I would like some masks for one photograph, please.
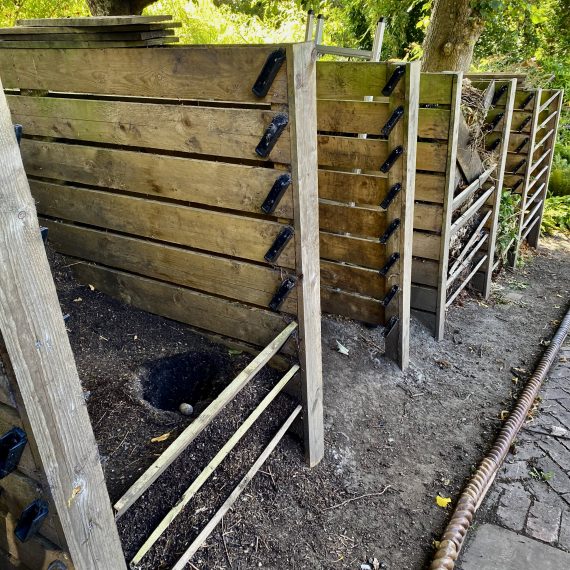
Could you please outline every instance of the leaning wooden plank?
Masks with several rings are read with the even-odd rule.
[[[218,396],[178,437],[141,476],[114,505],[117,518],[123,515],[128,509],[150,486],[205,428],[222,412],[224,408],[255,376],[280,349],[293,333],[297,327],[297,322],[292,322],[275,337],[273,341],[260,352],[247,366]]]
[[[523,230],[521,239],[524,241],[530,232],[537,227],[537,225],[540,220],[540,216],[536,216],[535,218],[530,219],[526,227],[526,230],[524,227]]]
[[[3,550],[0,550],[0,567],[4,570],[31,570],[27,567],[20,561],[16,558],[13,557],[8,553]]]
[[[298,406],[292,413],[267,446],[228,498],[200,533],[180,559],[175,565],[172,570],[183,570],[192,557],[210,535],[214,529],[224,516],[230,509],[276,447],[301,412],[301,406]]]
[[[487,260],[487,255],[485,254],[477,263],[473,269],[454,293],[448,298],[446,302],[446,306],[449,307],[462,290],[463,290],[475,275],[480,268]]]
[[[43,27],[78,26],[94,27],[102,25],[107,26],[115,25],[140,24],[166,22],[172,20],[172,15],[153,15],[149,16],[129,15],[123,16],[109,16],[57,18],[23,19],[16,20],[16,26],[39,26]]]
[[[49,229],[49,241],[55,250],[63,254],[145,276],[262,307],[267,307],[287,274],[281,270],[180,248],[121,235],[40,218],[41,224]],[[280,311],[296,315],[297,311],[297,291],[293,289],[280,307]]]
[[[541,112],[547,109],[548,109],[551,104],[557,97],[561,95],[561,91],[557,91],[552,95],[543,103],[540,106],[539,112]]]
[[[207,481],[211,475],[241,440],[252,426],[266,409],[281,392],[290,379],[299,371],[299,365],[294,365],[268,393],[249,416],[245,420],[216,454],[204,469],[183,494],[172,509],[168,513],[154,530],[134,556],[131,562],[133,566],[138,565],[145,555],[200,489]]]
[[[470,206],[468,210],[457,219],[452,225],[450,229],[450,236],[452,236],[468,222],[481,208],[486,202],[491,194],[495,191],[495,187],[493,186],[488,189]]]
[[[85,99],[29,97],[21,96],[7,96],[14,123],[25,125],[25,134],[31,135],[161,150],[165,150],[213,156],[247,159],[261,161],[255,150],[265,131],[277,113],[258,109],[230,109],[217,107],[193,106],[89,100]],[[267,159],[275,162],[290,163],[289,130],[287,126]]]
[[[0,330],[14,373],[31,432],[36,441],[38,452],[72,558],[79,568],[126,568],[121,547],[113,517],[95,442],[74,360],[44,247],[40,237],[35,205],[29,189],[7,104],[0,85],[0,221],[0,265],[10,270],[0,272]]]
[[[252,92],[252,88],[269,55],[278,46],[215,46],[165,47],[159,50],[140,48],[117,50],[108,49],[72,50],[0,50],[0,74],[6,88],[45,90],[54,92],[93,93],[122,96],[230,101],[256,103],[287,103],[287,84],[285,69],[279,71],[266,97],[259,100]]]
[[[476,179],[463,190],[462,190],[460,194],[454,198],[452,205],[453,210],[455,210],[465,203],[480,187],[484,184],[494,171],[494,168],[492,168],[487,170]]]
[[[146,40],[112,41],[79,41],[5,41],[0,41],[0,49],[11,49],[18,50],[23,49],[27,50],[34,49],[101,49],[130,48],[150,46],[155,46],[176,43],[180,40],[178,37],[172,36]]]
[[[479,237],[480,233],[491,216],[492,212],[490,209],[484,216],[475,229],[472,235],[464,246],[461,252],[457,257],[454,262],[449,269],[449,274],[453,274],[457,268],[461,263]]]
[[[31,176],[101,187],[229,209],[250,212],[261,213],[261,206],[273,185],[283,173],[272,169],[216,161],[192,159],[91,146],[42,141],[24,138],[20,144],[26,173]],[[274,216],[293,219],[292,190],[289,186],[275,209]]]
[[[485,232],[480,238],[468,255],[465,258],[456,268],[453,272],[451,272],[447,280],[446,285],[449,288],[452,283],[459,277],[464,269],[467,268],[470,262],[485,243],[488,239],[489,235]]]
[[[315,78],[316,52],[313,43],[288,45],[287,50],[287,73],[289,88],[289,110],[291,121],[291,172],[294,190],[293,198],[294,202],[296,268],[299,278],[297,287],[299,335],[299,361],[301,368],[301,389],[303,404],[303,419],[305,454],[306,461],[311,468],[319,463],[324,455],[324,430],[323,405],[321,327],[320,274],[319,241],[317,161],[316,88]]]
[[[38,203],[38,210],[43,215],[136,235],[162,241],[263,263],[265,255],[285,226],[277,222],[145,199],[102,191],[48,183],[32,180],[30,184],[34,197]],[[275,265],[295,268],[294,237],[280,255]]]

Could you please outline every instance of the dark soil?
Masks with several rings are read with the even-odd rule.
[[[326,444],[326,459],[312,471],[304,466],[301,446],[296,439],[286,437],[228,515],[187,567],[203,569],[317,569],[360,568],[361,563],[376,559],[379,567],[400,570],[424,569],[450,513],[434,504],[436,494],[455,499],[472,471],[490,445],[499,427],[500,411],[511,408],[516,389],[511,368],[532,369],[543,348],[539,342],[550,337],[570,298],[570,241],[544,240],[537,255],[527,255],[522,270],[500,276],[491,299],[486,302],[463,293],[449,312],[445,340],[438,344],[418,322],[412,324],[410,369],[403,374],[380,354],[380,331],[363,327],[354,322],[330,318],[323,319]],[[225,347],[210,343],[183,325],[136,311],[71,281],[61,269],[56,274],[64,311],[71,314],[68,326],[85,390],[91,391],[88,406],[101,452],[111,499],[116,500],[190,420],[174,411],[160,411],[141,399],[141,369],[160,358],[193,352],[208,353],[221,368],[221,377],[230,379],[252,358],[244,354],[230,355]],[[210,458],[276,379],[276,372],[267,372],[252,383],[205,436],[188,450],[118,523],[128,559]],[[142,569],[170,568],[226,497],[294,405],[285,395],[236,449],[235,458],[225,462],[148,555]],[[171,431],[169,441],[152,444],[149,439]],[[337,340],[349,349],[349,356],[338,353]]]

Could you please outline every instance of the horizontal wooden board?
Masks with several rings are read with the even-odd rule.
[[[53,27],[68,26],[93,28],[102,25],[106,26],[136,24],[145,24],[167,22],[173,19],[171,15],[151,15],[147,16],[135,15],[121,15],[119,16],[101,16],[53,18],[27,19],[20,19],[16,21],[16,26],[32,26]]]
[[[56,251],[67,255],[199,290],[205,292],[256,305],[267,307],[286,275],[280,270],[183,249],[102,231],[50,221],[44,218],[39,222],[49,228],[49,240]],[[280,309],[291,314],[297,314],[297,290],[293,289]]]
[[[174,34],[174,29],[162,29],[151,31],[132,31],[100,32],[97,30],[93,30],[88,33],[83,33],[79,34],[71,32],[65,33],[60,32],[57,28],[48,32],[38,33],[23,33],[15,34],[5,33],[6,28],[0,30],[0,42],[9,41],[13,42],[42,41],[68,41],[72,42],[99,41],[140,41],[170,36]],[[36,30],[33,28],[28,28],[28,30]],[[4,43],[0,43],[0,46],[4,46]],[[13,29],[18,30],[21,28],[14,28]]]
[[[21,149],[27,175],[119,190],[217,207],[257,213],[261,213],[260,207],[274,183],[283,172],[265,168],[219,162],[168,156],[124,150],[23,139]],[[273,215],[293,219],[292,191],[291,186],[286,190]]]
[[[381,166],[389,155],[390,149],[387,141],[379,139],[364,139],[353,137],[318,135],[318,154],[319,166],[339,168],[358,168],[370,171],[380,171]],[[447,144],[436,142],[421,142],[417,143],[416,169],[434,172],[445,172],[447,160]]]
[[[452,97],[452,87],[454,79],[458,77],[458,73],[451,73],[447,72],[443,73],[422,72],[420,78],[420,95],[419,99],[420,105],[431,104],[450,105]]]
[[[321,299],[322,311],[326,313],[340,315],[371,324],[376,324],[380,325],[385,323],[385,309],[382,304],[378,300],[325,287],[321,287]]]
[[[371,269],[348,264],[338,263],[323,259],[321,262],[321,284],[330,288],[336,288],[355,293],[379,299],[383,298],[386,292],[386,279],[379,274],[378,270]],[[399,262],[397,262],[391,271],[398,272]]]
[[[123,96],[248,102],[257,103],[261,101],[252,92],[252,88],[268,56],[277,47],[272,45],[248,46],[194,46],[166,47],[159,50],[140,48],[121,50],[102,49],[82,50],[18,50],[6,49],[0,50],[0,74],[5,89],[31,89],[58,92],[91,93]],[[261,102],[287,103],[286,64],[281,69],[273,82],[268,94]]]
[[[510,132],[508,136],[508,151],[513,152],[524,143],[521,149],[517,154],[524,156],[529,153],[530,145],[530,139],[529,134]],[[500,140],[503,134],[496,132],[486,135],[486,143],[487,147],[493,144],[496,140]]]
[[[348,236],[320,231],[320,255],[321,259],[349,263],[374,269],[379,269],[385,264],[385,247],[377,240]]]
[[[344,232],[367,237],[379,238],[384,232],[386,228],[386,213],[378,209],[374,209],[327,202],[321,200],[319,206],[319,226],[321,230],[339,233]]]
[[[526,165],[528,160],[528,156],[511,153],[508,153],[506,159],[505,168],[505,172],[512,173],[517,168],[516,174],[525,174]]]
[[[80,282],[92,284],[96,289],[140,309],[191,325],[195,327],[264,347],[280,333],[287,323],[283,316],[269,311],[222,299],[177,286],[94,265],[81,263],[71,267]]]
[[[414,309],[411,309],[411,316],[427,327],[427,329],[433,333],[435,333],[436,325],[436,315],[433,313],[423,311]]]
[[[420,285],[426,285],[436,287],[438,282],[439,264],[437,261],[417,258],[412,258],[412,283]]]
[[[504,180],[503,184],[505,188],[513,188],[513,186],[519,182],[520,179],[523,183],[519,184],[516,192],[520,194],[523,189],[524,181],[524,169],[521,169],[521,171],[515,175],[505,173]]]
[[[411,290],[411,308],[429,312],[435,312],[437,308],[437,304],[438,292],[436,288],[434,288],[418,285],[412,285]]]
[[[267,127],[275,116],[275,112],[253,109],[233,109],[187,105],[178,105],[89,100],[81,99],[12,95],[7,98],[14,123],[25,125],[25,134],[30,135],[125,146],[255,160],[262,160],[254,151]],[[267,160],[285,163],[290,163],[290,142],[288,126],[280,137]]]
[[[439,204],[443,204],[444,200],[444,196],[446,189],[445,182],[446,184],[445,176],[438,174],[433,174],[420,172],[416,172],[415,183],[415,200]]]
[[[420,203],[416,203],[414,207],[414,228],[416,229],[436,232],[440,232],[443,224],[443,209],[440,205]]]
[[[55,184],[31,180],[30,185],[32,194],[38,203],[38,212],[42,215],[117,231],[234,257],[264,262],[264,256],[284,226],[275,222],[150,200],[108,192]],[[278,258],[278,265],[293,268],[295,264],[294,238],[292,239]]]
[[[434,234],[429,234],[422,231],[418,231],[414,230],[413,239],[413,256],[415,257],[439,261],[440,257],[441,237],[442,236]]]
[[[6,41],[7,40],[0,41],[0,49],[11,49],[16,50],[23,49],[27,50],[34,49],[95,49],[126,48],[158,46],[176,43],[179,41],[179,37],[172,36],[153,39],[121,41],[121,40],[112,41],[108,40],[100,41],[83,41],[79,40],[71,41]]]
[[[325,199],[341,202],[353,202],[357,204],[378,206],[386,196],[388,189],[387,179],[385,175],[370,175],[360,174],[330,170],[320,169],[318,175],[319,197]]]
[[[359,133],[375,135],[380,135],[382,129],[390,117],[389,105],[385,103],[343,100],[322,99],[317,101],[317,127],[319,131],[324,131],[342,133]],[[447,139],[449,126],[450,111],[445,109],[438,109],[420,108],[418,122],[418,136],[425,138]]]
[[[21,26],[5,28],[0,28],[0,35],[5,36],[33,35],[50,34],[71,34],[78,35],[98,33],[130,33],[135,32],[158,31],[181,27],[181,22],[171,22],[157,23],[125,24],[111,25],[98,25],[95,30],[92,27],[67,25],[54,27],[46,26]]]

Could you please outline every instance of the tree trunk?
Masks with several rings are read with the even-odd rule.
[[[140,15],[145,7],[157,0],[87,0],[87,3],[92,16],[106,16],[129,15]]]
[[[430,21],[423,44],[424,54],[422,64],[422,71],[436,72],[441,71],[468,71],[472,60],[474,47],[484,28],[484,21],[476,10],[471,7],[471,0],[435,0]]]

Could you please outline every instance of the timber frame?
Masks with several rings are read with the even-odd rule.
[[[317,465],[324,453],[322,395],[315,57],[314,45],[307,43],[282,46],[199,46],[156,49],[0,50],[0,67],[12,120],[2,93],[0,165],[8,156],[10,169],[2,168],[10,178],[0,189],[3,202],[15,205],[0,211],[0,254],[14,271],[1,274],[0,330],[6,347],[1,356],[7,373],[0,373],[0,385],[16,407],[2,403],[1,412],[19,415],[34,450],[39,451],[37,480],[48,478],[43,491],[58,512],[52,524],[42,525],[53,541],[38,534],[40,554],[51,547],[67,568],[114,570],[125,566],[80,385],[41,240],[34,201],[56,251],[76,259],[75,273],[79,280],[142,309],[175,319],[261,353],[189,427],[114,506],[117,516],[122,515],[264,365],[280,351],[290,362],[288,371],[230,439],[183,496],[188,501],[282,389],[295,377],[303,406],[298,406],[222,508],[228,508],[294,421],[302,417],[307,463]],[[11,124],[23,124],[22,156],[29,188]],[[163,525],[158,527],[137,556],[143,557]],[[22,307],[23,301],[39,297],[41,307]],[[22,554],[5,550],[0,554],[21,561]],[[95,515],[97,532],[84,536]],[[55,401],[61,393],[70,394],[69,402]],[[18,293],[13,275],[26,285]],[[85,465],[81,473],[74,473],[75,465]],[[60,438],[66,445],[54,450]],[[32,63],[22,67],[22,57]],[[66,435],[71,424],[74,437]]]

